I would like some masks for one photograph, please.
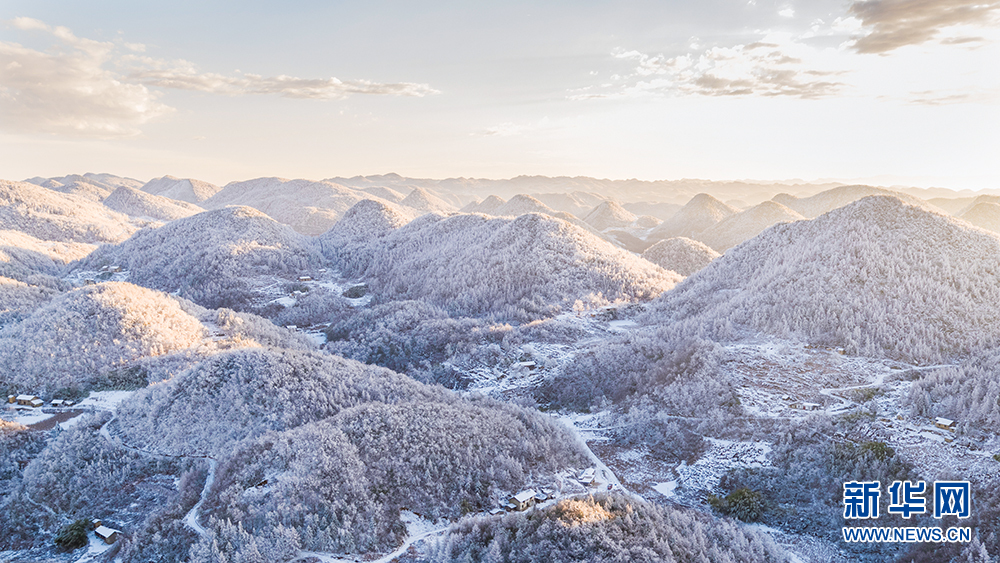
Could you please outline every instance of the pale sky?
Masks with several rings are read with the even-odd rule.
[[[104,171],[145,180],[166,174],[220,183],[263,176],[315,179],[394,172],[413,177],[509,177],[530,174],[652,179],[880,179],[882,184],[1000,189],[1000,0],[912,0],[824,1],[723,0],[624,2],[296,2],[291,5],[257,1],[187,2],[5,0],[0,6],[0,179]]]

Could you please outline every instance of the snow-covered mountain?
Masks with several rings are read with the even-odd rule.
[[[555,210],[569,213],[578,218],[582,219],[595,207],[609,199],[596,193],[577,191],[568,193],[538,193],[530,194],[536,199]]]
[[[116,426],[125,442],[143,444],[145,449],[177,455],[208,454],[220,460],[215,482],[206,499],[206,507],[218,515],[201,541],[209,545],[225,532],[224,520],[236,518],[247,532],[223,542],[220,548],[235,556],[252,551],[273,559],[287,559],[282,549],[351,553],[394,549],[403,539],[399,506],[433,517],[459,517],[463,506],[488,506],[494,497],[523,486],[528,478],[554,474],[560,467],[584,463],[583,451],[572,435],[546,415],[490,401],[463,399],[436,386],[427,386],[389,370],[326,354],[265,349],[238,350],[213,356],[164,383],[142,390],[119,407]],[[280,516],[285,532],[276,537],[270,522]]]
[[[558,212],[531,196],[523,194],[517,194],[511,198],[502,205],[498,206],[491,214],[495,216],[504,217],[516,217],[529,213],[543,213],[552,216],[557,216]]]
[[[713,196],[703,193],[695,196],[671,217],[652,230],[649,236],[649,240],[661,240],[669,238],[680,237],[697,238],[694,236],[728,217],[737,214],[739,210],[726,204]]]
[[[192,216],[205,210],[191,203],[145,192],[138,189],[122,186],[102,201],[105,206],[113,210],[133,217],[146,218],[163,221],[167,221]]]
[[[665,269],[674,271],[683,276],[687,277],[704,268],[715,259],[719,257],[719,253],[703,243],[684,237],[675,237],[658,242],[642,253],[643,258]]]
[[[301,272],[320,267],[325,260],[314,248],[311,240],[254,209],[246,207],[230,207],[176,220],[156,229],[144,229],[120,244],[103,246],[82,260],[71,265],[73,272],[94,272],[105,266],[117,265],[127,271],[129,281],[147,287],[177,294],[210,308],[225,307],[246,309],[255,293],[255,279],[261,277],[294,279]]]
[[[362,200],[346,212],[342,218],[329,230],[317,238],[322,254],[337,263],[349,258],[355,262],[367,264],[374,249],[372,241],[384,237],[394,230],[408,223],[412,218],[404,215],[383,203],[373,200]]]
[[[194,179],[184,179],[168,175],[152,179],[140,188],[143,192],[153,195],[193,204],[199,204],[219,192],[222,188],[210,183]]]
[[[156,356],[193,346],[205,336],[205,330],[197,319],[184,311],[176,300],[162,293],[125,283],[109,282],[77,289],[56,297],[23,320],[0,329],[0,383],[29,393],[48,394],[57,390],[69,391],[86,388],[107,372],[127,366],[130,361],[149,356]]]
[[[327,231],[351,206],[364,199],[374,199],[391,206],[396,204],[382,200],[371,194],[326,181],[292,180],[277,178],[260,178],[252,180],[227,184],[222,190],[201,204],[206,209],[219,209],[226,206],[237,205],[252,207],[304,234],[315,236]]]
[[[368,264],[355,262],[353,273],[364,275],[378,292],[393,299],[423,299],[457,314],[468,315],[493,314],[517,317],[545,316],[563,308],[570,308],[575,301],[628,300],[648,299],[672,287],[681,277],[642,260],[563,220],[539,214],[528,214],[515,218],[491,218],[476,214],[448,216],[425,215],[373,242]]]
[[[139,228],[126,216],[111,210],[94,200],[78,195],[62,193],[30,183],[0,180],[0,222],[4,229],[15,230],[41,240],[86,243],[112,243],[124,240]]]
[[[1000,266],[1000,238],[951,217],[911,205],[893,196],[867,197],[815,219],[777,225],[726,253],[657,301],[648,320],[658,322],[688,318],[722,326],[720,336],[735,330],[741,325],[781,336],[795,336],[819,343],[843,346],[851,353],[930,361],[983,350],[1000,342]]]
[[[497,215],[496,211],[506,203],[504,200],[495,195],[491,195],[482,201],[470,203],[459,210],[464,213],[481,213],[489,215]]]
[[[103,186],[94,184],[86,180],[81,179],[63,184],[56,182],[50,182],[43,186],[58,192],[80,196],[94,201],[101,202],[113,192],[113,189]]]
[[[517,194],[488,214],[498,217],[517,217],[531,213],[540,213],[561,219],[584,229],[597,236],[601,236],[599,232],[588,224],[574,215],[553,209],[532,196],[523,194]],[[487,198],[480,208],[492,207],[494,202]]]
[[[724,252],[730,248],[754,237],[767,228],[777,223],[795,221],[805,219],[802,215],[774,201],[767,201],[728,217],[697,235],[697,238],[718,252]]]
[[[813,218],[856,201],[862,198],[874,195],[882,195],[896,197],[909,204],[924,207],[929,206],[924,200],[899,191],[864,185],[841,186],[826,190],[809,197],[801,198],[784,193],[776,195],[772,200],[785,206],[799,213],[807,218]]]
[[[960,215],[960,218],[976,226],[993,232],[1000,233],[1000,204],[989,202],[982,202],[975,205]]]
[[[404,194],[391,188],[385,187],[368,187],[361,190],[384,200],[396,203],[401,203],[405,196]]]
[[[91,244],[73,242],[51,241],[42,240],[19,231],[11,230],[0,230],[0,263],[15,264],[37,272],[56,275],[61,266],[90,254],[98,246]]]
[[[976,197],[970,201],[954,215],[963,216],[977,206],[984,203],[996,204],[1000,204],[1000,195],[983,194]]]
[[[430,213],[445,214],[456,212],[457,208],[449,203],[435,196],[422,188],[416,188],[400,202],[400,204],[416,210],[418,214]]]
[[[136,179],[121,177],[115,175],[103,173],[86,173],[82,175],[73,174],[61,177],[46,178],[36,177],[24,181],[59,191],[58,188],[76,183],[83,183],[92,185],[109,194],[119,187],[124,186],[134,188],[140,188],[144,184]]]
[[[627,227],[636,221],[637,217],[633,214],[621,206],[618,202],[611,200],[606,200],[595,207],[582,219],[587,223],[600,232],[610,228],[621,227]]]
[[[155,451],[172,454],[206,453],[217,454],[241,440],[258,436],[268,431],[288,429],[337,414],[342,410],[370,401],[389,402],[436,399],[440,392],[390,370],[320,353],[262,348],[250,348],[216,354],[168,382],[144,390],[120,409],[123,432],[130,441],[147,444]],[[200,425],[190,425],[191,420],[202,421]]]

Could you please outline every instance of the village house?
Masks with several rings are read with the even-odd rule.
[[[578,478],[578,481],[585,486],[594,486],[596,483],[596,468],[588,468],[581,473]]]
[[[935,420],[935,426],[939,428],[953,432],[955,431],[956,425],[955,421],[950,419],[941,417],[937,417]]]
[[[36,408],[40,407],[44,405],[44,401],[34,395],[22,394],[16,396],[16,401],[18,405],[27,406],[31,407]]]
[[[509,504],[514,505],[514,510],[521,511],[526,510],[534,505],[536,492],[532,489],[522,491],[510,498]]]
[[[121,531],[101,525],[95,529],[95,534],[107,544],[112,544],[117,540],[121,532]]]

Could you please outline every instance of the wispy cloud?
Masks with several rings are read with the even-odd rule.
[[[860,20],[867,33],[855,41],[853,47],[857,52],[880,54],[889,52],[904,46],[921,44],[936,38],[943,30],[960,26],[997,26],[1000,10],[1000,0],[865,0],[853,2],[849,10],[850,14]],[[950,37],[946,41],[951,44],[974,41],[975,37]]]
[[[337,100],[356,94],[404,96],[423,96],[437,92],[426,84],[408,83],[381,83],[364,80],[314,79],[281,75],[270,77],[246,73],[227,75],[200,71],[195,64],[185,61],[169,61],[136,54],[145,52],[145,46],[137,43],[95,41],[78,37],[68,28],[48,25],[36,19],[19,17],[5,23],[19,30],[47,33],[57,41],[48,50],[40,51],[13,42],[0,42],[0,128],[23,132],[42,132],[104,138],[133,136],[140,133],[139,126],[174,109],[161,102],[158,89],[192,90],[224,95],[276,95],[284,97],[324,100]]]
[[[780,96],[802,98],[820,98],[837,94],[844,84],[834,78],[844,71],[826,62],[820,51],[797,41],[788,34],[770,34],[760,41],[732,47],[714,47],[673,57],[655,56],[633,50],[615,52],[614,57],[635,63],[630,74],[618,78],[624,86],[614,85],[617,95],[652,93],[680,95],[731,96]],[[608,87],[575,91],[571,96],[577,99],[608,97]]]
[[[221,74],[200,72],[194,64],[187,61],[166,61],[145,57],[126,56],[125,61],[136,66],[128,74],[129,79],[152,87],[198,91],[226,95],[272,94],[292,98],[332,100],[345,98],[353,94],[415,96],[419,97],[438,92],[426,84],[408,83],[380,83],[363,80],[351,80],[343,81],[336,78],[316,79],[307,79],[283,75],[268,77],[248,73],[229,76]]]
[[[115,44],[78,38],[66,27],[51,27],[38,20],[27,18],[17,18],[9,22],[16,29],[47,32],[59,40],[59,46],[45,52],[34,50],[15,43],[0,42],[0,124],[7,130],[55,133],[95,137],[117,137],[134,135],[139,132],[138,126],[157,116],[169,112],[171,108],[157,101],[156,95],[141,84],[129,83],[105,67],[113,58]]]

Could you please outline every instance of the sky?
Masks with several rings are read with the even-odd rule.
[[[775,1],[771,0],[476,2],[264,2],[256,0],[206,2],[5,0],[0,6],[0,178],[13,180],[100,171],[146,180],[168,174],[220,183],[264,176],[314,179],[395,172],[404,176],[505,178],[526,174],[645,179],[862,180],[877,184],[1000,189],[1000,0]]]

